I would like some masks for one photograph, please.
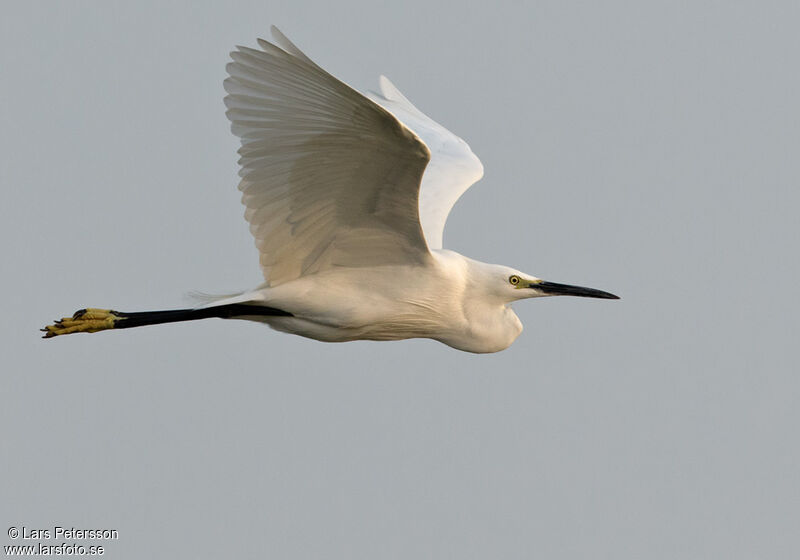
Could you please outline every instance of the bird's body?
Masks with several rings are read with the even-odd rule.
[[[255,317],[251,319],[267,323],[278,330],[328,342],[340,342],[356,340],[398,340],[412,338],[432,338],[458,349],[473,352],[495,352],[506,348],[517,338],[523,326],[509,305],[510,301],[484,289],[490,283],[479,281],[496,271],[493,266],[469,259],[453,251],[433,250],[429,262],[417,266],[393,265],[368,268],[336,268],[296,279],[274,287],[266,287],[214,303],[220,305],[242,302],[255,302],[289,311],[293,317]],[[501,283],[514,271],[509,269],[496,279]]]
[[[483,176],[483,166],[465,142],[415,108],[385,76],[380,79],[381,92],[362,95],[321,69],[273,26],[277,46],[259,39],[260,51],[242,47],[231,54],[225,101],[234,134],[240,137],[241,190],[247,220],[259,251],[265,282],[255,290],[217,300],[195,309],[131,313],[92,309],[80,311],[45,328],[45,337],[211,317],[248,319],[266,323],[275,329],[327,342],[429,338],[468,352],[495,352],[507,348],[519,336],[523,326],[510,306],[514,300],[551,295],[617,298],[599,290],[546,282],[504,266],[482,263],[442,248],[442,234],[449,211],[465,190]]]

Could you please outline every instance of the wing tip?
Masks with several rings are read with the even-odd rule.
[[[289,54],[312,66],[317,67],[315,63],[300,49],[276,26],[274,24],[270,26],[270,33],[277,46]],[[260,38],[259,45],[261,42],[268,43]]]
[[[386,75],[381,74],[379,77],[379,86],[382,94],[386,99],[396,101],[408,101],[399,90]]]

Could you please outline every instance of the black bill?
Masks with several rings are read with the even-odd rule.
[[[545,281],[538,282],[540,283],[531,284],[530,288],[538,290],[547,295],[561,295],[593,298],[614,299],[621,299],[617,296],[607,292],[591,288],[557,283]]]

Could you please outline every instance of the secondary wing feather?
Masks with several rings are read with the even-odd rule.
[[[227,69],[230,77],[225,80],[227,114],[234,134],[240,137],[240,186],[246,217],[260,253],[260,263],[267,283],[272,286],[335,266],[355,267],[423,263],[430,255],[419,221],[419,184],[431,153],[418,137],[384,109],[320,68],[273,27],[273,36],[282,48],[259,39],[260,50],[238,46]]]

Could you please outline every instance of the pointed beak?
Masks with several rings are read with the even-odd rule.
[[[539,291],[544,295],[551,296],[561,295],[583,297],[609,299],[621,299],[617,296],[607,292],[591,288],[577,286],[545,281],[532,282],[529,287]]]

